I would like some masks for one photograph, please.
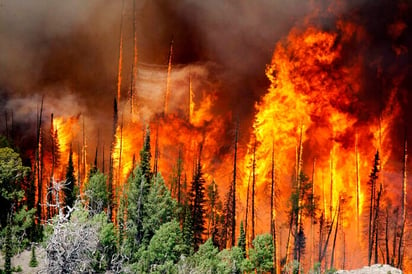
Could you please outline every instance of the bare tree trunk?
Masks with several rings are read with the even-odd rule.
[[[160,154],[159,149],[159,133],[158,135],[159,127],[159,123],[157,120],[156,126],[156,130],[155,139],[156,137],[155,144],[154,162],[153,168],[153,172],[154,176],[156,176],[158,172],[158,163]]]
[[[107,213],[109,222],[113,220],[114,198],[113,180],[114,174],[113,157],[116,140],[116,135],[118,120],[118,111],[116,98],[114,98],[114,105],[113,103],[114,111],[113,115],[112,136],[112,141],[110,146],[109,163],[108,189],[109,199]]]
[[[395,264],[395,260],[397,252],[397,243],[398,229],[398,225],[399,213],[398,209],[400,208],[397,208],[396,213],[396,217],[395,224],[393,232],[392,252],[391,260],[390,261],[390,265],[394,266]]]
[[[179,206],[181,205],[182,201],[181,185],[182,169],[182,149],[183,148],[179,147],[178,158],[177,175],[177,201]]]
[[[134,0],[133,3],[133,59],[132,68],[131,87],[129,99],[130,101],[130,109],[132,116],[132,118],[135,112],[134,107],[135,104],[134,99],[136,95],[136,90],[137,70],[138,53],[137,40],[137,25],[136,4],[136,0]]]
[[[359,243],[360,239],[360,190],[360,179],[359,164],[358,145],[358,136],[356,133],[355,144],[355,150],[356,174],[356,214],[357,236],[357,240]]]
[[[123,114],[122,116],[122,120],[120,126],[120,140],[119,155],[118,172],[117,180],[117,184],[120,184],[122,172],[122,159],[123,141]]]
[[[311,213],[310,228],[311,226],[311,242],[310,261],[310,265],[313,265],[314,262],[313,261],[315,245],[314,232],[314,226],[315,218],[314,213]],[[312,195],[311,200],[311,207],[315,208],[315,202],[314,198],[315,194],[315,187],[314,189],[315,181],[315,172],[316,162],[316,158],[314,158],[313,161],[312,178],[311,191]]]
[[[326,238],[325,245],[324,243],[323,247],[320,258],[319,257],[319,262],[322,262],[323,258],[325,258],[326,254],[327,247],[329,243],[330,237],[332,233],[334,222],[335,224],[335,219],[337,219],[338,212],[336,212],[334,217],[332,219],[332,223],[330,225],[328,233]]]
[[[389,212],[387,207],[386,209],[385,227],[385,243],[386,259],[384,260],[386,264],[390,264],[389,246]]]
[[[272,273],[276,273],[276,274],[280,273],[280,269],[279,268],[277,252],[278,252],[277,234],[276,223],[276,203],[275,201],[276,197],[275,192],[276,194],[275,186],[276,188],[275,181],[275,169],[274,148],[274,144],[272,141],[272,149],[271,170],[271,199],[270,203],[271,211],[270,209],[271,215],[270,229],[272,236],[272,241],[274,249],[273,252],[273,263],[274,267]]]
[[[36,175],[35,175],[37,183],[36,185],[37,189],[37,214],[39,222],[43,216],[43,210],[42,206],[43,202],[43,196],[42,189],[43,191],[42,172],[43,169],[42,164],[42,157],[43,159],[42,150],[42,117],[44,97],[43,95],[41,102],[40,112],[37,117],[37,128],[36,149],[36,153],[35,158],[36,166],[35,171]]]
[[[401,230],[398,249],[398,262],[397,266],[398,268],[402,268],[403,266],[403,262],[405,246],[405,237],[407,210],[406,206],[407,204],[407,160],[408,156],[407,151],[407,135],[405,130],[404,146],[403,169],[402,191],[401,210]]]
[[[335,251],[337,236],[339,224],[340,212],[340,201],[338,201],[337,216],[337,218],[335,228],[334,237],[332,247],[331,256],[330,267],[331,269],[334,265],[334,261]]]
[[[236,225],[236,185],[237,165],[237,159],[238,139],[239,123],[237,120],[236,124],[235,135],[234,152],[233,173],[232,192],[233,190],[232,199],[232,211],[231,227],[232,231],[231,246],[233,247],[237,244],[235,243]]]
[[[123,27],[124,7],[124,0],[122,0],[121,16],[120,21],[120,29],[119,46],[119,50],[118,69],[117,90],[117,100],[119,103],[121,99],[121,95],[122,71],[123,50]]]
[[[245,211],[245,225],[246,243],[246,252],[248,251],[250,240],[249,241],[248,225],[249,205],[250,187],[250,183],[251,175],[249,172],[249,175],[247,187],[246,208]]]
[[[251,215],[252,221],[251,219],[252,225],[252,242],[255,237],[255,194],[256,176],[255,172],[256,166],[256,138],[255,140],[253,150],[253,154],[252,173],[252,180],[251,207]]]
[[[380,199],[382,194],[383,188],[382,184],[381,183],[380,188],[377,194],[376,206],[375,211],[375,215],[373,223],[373,231],[375,239],[375,246],[374,263],[377,264],[378,262],[378,253],[379,241],[378,243],[379,237],[379,226],[378,221],[379,223]]]
[[[164,100],[164,114],[165,116],[168,112],[168,103],[170,92],[171,70],[172,68],[173,44],[174,42],[173,39],[173,38],[171,39],[169,51],[168,62],[167,79],[166,88]]]
[[[369,213],[368,233],[368,264],[370,267],[371,263],[374,242],[373,226],[374,227],[373,223],[373,219],[375,206],[375,180],[372,179],[371,182],[370,200]]]

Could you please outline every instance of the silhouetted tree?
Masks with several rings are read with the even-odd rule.
[[[66,172],[66,187],[62,189],[64,193],[64,206],[72,208],[76,199],[77,195],[75,185],[76,181],[74,171],[73,158],[73,154],[72,149],[70,146],[69,158],[67,167]]]
[[[206,203],[205,194],[205,181],[203,177],[201,162],[201,157],[202,147],[200,147],[199,152],[199,156],[197,162],[196,168],[192,183],[190,196],[191,204],[191,209],[193,229],[193,240],[194,250],[197,251],[198,247],[203,241],[203,237],[205,230],[205,201]]]

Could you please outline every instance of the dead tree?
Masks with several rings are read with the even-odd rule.
[[[235,243],[236,219],[236,189],[237,161],[238,138],[239,125],[237,121],[235,132],[234,152],[233,173],[232,192],[233,190],[232,197],[232,207],[231,226],[232,235],[231,240],[231,246],[233,247],[237,244]]]
[[[407,209],[406,207],[407,205],[407,156],[408,158],[407,149],[407,135],[405,131],[404,145],[403,166],[402,194],[401,203],[401,229],[398,248],[398,260],[397,267],[402,269],[403,265],[403,261],[405,249],[405,237]]]
[[[255,140],[253,149],[253,153],[252,172],[252,179],[251,198],[251,221],[252,231],[251,240],[253,241],[255,237],[255,197],[256,177],[256,138]]]

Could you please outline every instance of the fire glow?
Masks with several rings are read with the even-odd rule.
[[[374,59],[368,56],[371,38],[366,27],[347,18],[339,18],[326,28],[307,19],[301,26],[292,28],[288,35],[276,43],[272,57],[262,69],[267,81],[264,94],[254,102],[254,112],[241,120],[239,145],[235,139],[236,126],[239,114],[231,109],[221,109],[223,94],[209,67],[202,64],[175,64],[175,52],[179,52],[179,41],[172,39],[162,65],[145,63],[138,60],[138,43],[136,10],[131,17],[133,34],[127,33],[127,7],[123,3],[121,10],[120,37],[115,76],[117,83],[113,86],[113,129],[110,138],[87,134],[89,121],[95,121],[88,113],[68,115],[60,113],[52,118],[50,137],[44,127],[40,134],[40,140],[50,140],[59,154],[55,165],[54,156],[42,142],[38,151],[45,160],[41,168],[33,165],[34,169],[43,170],[37,183],[36,202],[45,201],[50,177],[63,181],[71,149],[80,191],[93,165],[108,175],[111,171],[114,195],[117,205],[131,171],[138,165],[145,132],[149,128],[151,140],[152,168],[160,173],[176,199],[175,181],[179,160],[182,160],[181,181],[187,182],[188,190],[201,147],[201,162],[207,183],[217,182],[222,202],[232,184],[234,144],[238,145],[236,195],[236,238],[241,221],[248,219],[247,240],[251,245],[252,235],[270,232],[272,216],[276,218],[276,239],[278,258],[290,263],[293,245],[288,213],[293,185],[298,184],[300,171],[308,176],[319,207],[315,217],[322,216],[326,222],[332,223],[339,218],[336,249],[331,253],[329,245],[326,257],[330,260],[335,255],[335,266],[350,268],[366,265],[368,244],[365,236],[367,228],[368,200],[370,188],[368,184],[375,153],[379,150],[380,168],[378,183],[384,190],[385,199],[381,203],[381,209],[399,207],[401,198],[411,201],[401,193],[402,186],[406,190],[406,151],[403,164],[400,152],[405,144],[400,141],[403,136],[405,89],[402,83],[408,73],[385,67],[384,57]],[[299,215],[306,235],[306,250],[302,262],[305,269],[309,269],[318,259],[321,247],[319,224]],[[385,31],[393,41],[400,38],[409,26],[397,18]],[[390,55],[399,60],[408,54],[408,47],[392,42]],[[378,100],[369,99],[376,85],[380,87]],[[276,198],[272,202],[269,194],[272,180],[275,186]],[[410,269],[409,261],[405,257],[404,270]],[[233,105],[237,104],[243,98],[231,98]],[[39,162],[33,153],[32,162]],[[401,168],[405,164],[403,181]],[[275,204],[271,213],[270,202]],[[359,254],[358,250],[365,250],[364,254]],[[112,126],[112,120],[105,127]]]

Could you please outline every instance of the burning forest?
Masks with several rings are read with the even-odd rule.
[[[411,98],[411,2],[402,0],[272,1],[109,1],[105,0],[56,2],[51,0],[34,2],[2,0],[0,6],[0,103],[4,117],[0,126],[2,150],[9,146],[16,152],[0,159],[20,156],[22,172],[11,179],[2,170],[1,229],[9,234],[21,209],[30,215],[34,224],[23,229],[29,242],[41,241],[44,227],[52,225],[55,232],[47,244],[47,272],[60,272],[53,250],[63,240],[58,237],[70,227],[65,225],[87,218],[76,211],[80,207],[103,214],[113,234],[113,243],[100,254],[106,270],[126,272],[172,271],[165,261],[156,261],[152,245],[166,224],[181,237],[168,237],[188,246],[170,254],[185,254],[194,261],[184,261],[177,255],[168,263],[181,272],[191,267],[202,272],[199,259],[207,244],[216,249],[216,260],[232,263],[238,272],[302,273],[353,268],[375,264],[388,264],[407,272],[412,271],[411,229],[410,164],[408,160],[412,114],[409,104]],[[105,194],[101,197],[92,191],[100,183]],[[12,240],[4,236],[1,245],[7,250]],[[262,244],[268,253],[265,258],[257,258]],[[234,248],[239,247],[242,264]],[[258,264],[259,259],[267,260],[268,264]],[[78,271],[79,261],[70,271]],[[91,229],[84,235],[94,235]]]

